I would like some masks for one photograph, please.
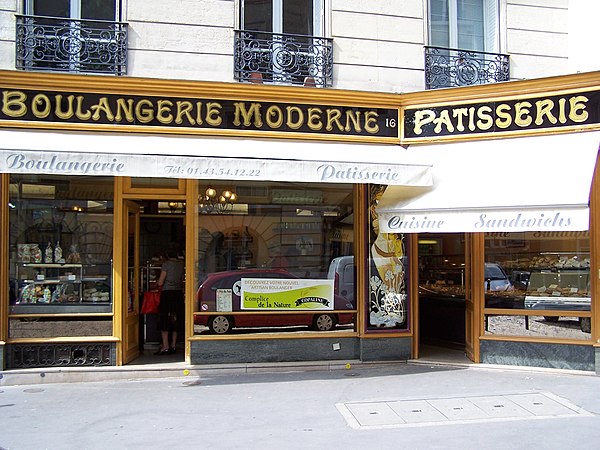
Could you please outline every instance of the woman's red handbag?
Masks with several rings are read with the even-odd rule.
[[[154,291],[146,291],[144,294],[141,311],[141,314],[157,314],[159,311],[160,298],[161,292],[158,290]]]

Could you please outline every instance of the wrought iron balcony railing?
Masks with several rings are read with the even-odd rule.
[[[236,30],[235,35],[234,62],[234,76],[236,80],[244,82],[258,82],[325,87],[332,87],[333,75],[333,40],[328,38],[300,35],[272,33],[256,31]]]
[[[425,46],[425,79],[426,89],[433,89],[493,83],[509,80],[510,73],[509,56],[504,54],[480,52],[448,48]]]
[[[16,15],[16,68],[23,70],[60,71],[125,75],[127,71],[127,24],[122,22],[47,17],[43,16]]]

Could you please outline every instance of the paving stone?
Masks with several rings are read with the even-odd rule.
[[[352,414],[358,423],[362,426],[379,426],[400,424],[404,423],[403,419],[395,413],[393,409],[385,402],[369,402],[365,403],[353,403],[345,405]]]
[[[495,396],[491,397],[478,397],[470,398],[468,400],[488,415],[487,416],[491,418],[507,418],[530,417],[534,415],[531,412],[520,406],[508,398],[503,396]]]
[[[416,423],[439,422],[443,422],[449,419],[425,400],[418,400],[412,401],[408,400],[406,401],[400,401],[390,402],[389,405],[406,423]]]

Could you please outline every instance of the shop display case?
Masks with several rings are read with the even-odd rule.
[[[575,301],[571,302],[576,308],[569,308],[569,302],[558,301],[559,297],[578,297],[585,298],[589,287],[581,286],[580,282],[589,283],[589,270],[590,264],[589,253],[581,252],[544,252],[539,254],[513,253],[509,257],[502,254],[495,253],[492,258],[506,272],[511,288],[499,292],[495,290],[486,290],[486,308],[501,308],[556,309],[561,310],[570,309],[581,310],[578,303],[586,303]],[[544,303],[543,297],[550,299]]]
[[[108,313],[112,312],[111,289],[111,264],[51,263],[35,263],[17,262],[15,266],[15,274],[14,285],[15,301],[10,307],[10,314],[50,314],[73,313]]]
[[[527,293],[525,297],[525,309],[559,310],[590,311],[591,300],[590,295],[590,281],[589,270],[578,270],[558,269],[555,271],[536,271],[531,273],[528,286]]]
[[[590,285],[590,256],[588,252],[564,252],[542,252],[538,254],[512,254],[512,258],[502,260],[502,264],[506,271],[513,286],[512,292],[495,293],[486,293],[486,308],[513,308],[530,310],[554,312],[553,315],[543,315],[545,322],[558,322],[560,318],[555,312],[563,311],[575,312],[580,311],[590,311],[591,302]],[[590,317],[580,317],[580,329],[585,332],[590,332]],[[501,255],[494,254],[495,261],[501,261]],[[526,328],[528,328],[528,316],[526,316]]]

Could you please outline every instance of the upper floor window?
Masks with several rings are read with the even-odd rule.
[[[429,46],[445,47],[484,52],[497,52],[499,48],[499,39],[498,0],[429,0]]]
[[[119,21],[120,15],[120,0],[26,0],[24,6],[24,15],[17,15],[16,40],[16,68],[28,70],[43,70],[116,74],[121,75],[126,73],[127,47],[127,25]]]
[[[322,0],[303,1],[265,0],[243,0],[241,6],[241,28],[245,30],[260,31],[278,33],[323,36],[323,13]]]
[[[509,56],[499,53],[499,13],[498,0],[428,0],[428,36],[429,44],[425,48],[425,89],[432,89],[490,83],[509,80],[510,75]]]
[[[333,63],[333,50],[332,39],[324,38],[323,11],[323,0],[240,0],[240,30],[236,32],[234,56],[234,76],[236,80],[262,83],[295,84],[299,85],[325,87],[332,85]]]

